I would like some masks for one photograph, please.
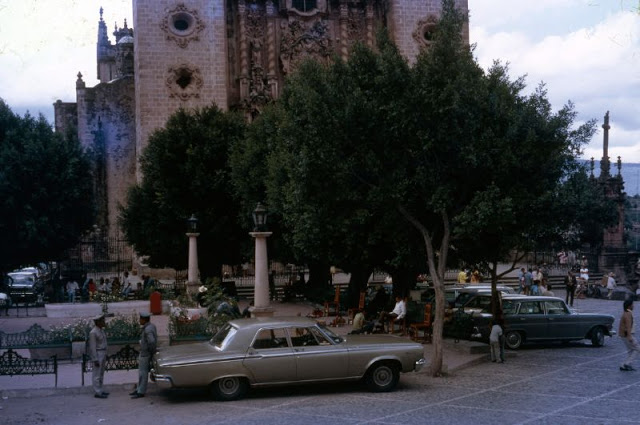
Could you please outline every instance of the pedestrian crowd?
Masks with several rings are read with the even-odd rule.
[[[89,277],[85,278],[81,287],[75,278],[70,279],[66,284],[64,288],[65,300],[71,303],[75,303],[79,299],[86,301],[92,301],[100,294],[117,296],[127,298],[143,293],[151,287],[155,285],[155,280],[149,276],[143,275],[135,283],[131,278],[129,272],[125,271],[122,277],[100,277],[97,281]]]

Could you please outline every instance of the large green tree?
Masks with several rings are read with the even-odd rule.
[[[253,198],[264,196],[279,219],[284,238],[297,260],[309,264],[311,285],[323,285],[329,280],[329,265],[335,265],[352,274],[350,302],[356,302],[374,268],[384,268],[395,274],[398,292],[403,292],[402,283],[415,282],[416,258],[407,247],[412,246],[409,225],[401,221],[377,191],[370,191],[366,175],[370,172],[366,163],[370,149],[384,149],[384,144],[391,142],[389,135],[398,124],[396,102],[409,77],[409,65],[383,36],[380,44],[388,52],[384,58],[362,46],[355,46],[347,63],[337,59],[328,66],[311,61],[304,63],[289,80],[278,103],[267,111],[251,125],[248,138],[235,151],[234,172],[239,190]],[[261,174],[268,177],[259,185],[251,176]]]
[[[453,0],[444,0],[442,13],[431,47],[420,54],[413,69],[412,91],[408,101],[405,141],[393,145],[379,163],[384,163],[391,158],[397,166],[390,179],[381,179],[374,184],[382,188],[394,201],[401,214],[418,229],[423,238],[427,254],[426,258],[436,294],[436,309],[434,325],[434,356],[432,362],[432,373],[439,373],[442,362],[442,333],[444,314],[444,276],[451,247],[456,245],[456,253],[462,257],[481,258],[495,265],[509,249],[522,246],[526,238],[535,239],[543,237],[558,210],[554,205],[559,187],[573,163],[581,145],[589,139],[593,131],[592,121],[573,130],[574,113],[571,103],[554,113],[542,85],[530,95],[523,94],[524,83],[523,79],[509,80],[506,69],[498,64],[485,73],[474,60],[471,49],[462,38],[463,23],[467,18],[455,9]]]
[[[81,234],[94,223],[94,214],[89,160],[76,139],[72,137],[65,137],[54,132],[43,116],[35,118],[28,114],[23,117],[14,114],[6,103],[0,99],[0,235],[0,270],[7,270],[19,266],[38,262],[62,259],[65,250],[75,245]]]
[[[523,78],[510,81],[507,68],[497,63],[488,71],[485,79],[488,99],[484,104],[482,133],[478,134],[474,147],[478,160],[473,170],[476,177],[474,193],[469,204],[454,220],[455,228],[452,239],[453,244],[460,248],[458,253],[467,263],[483,265],[490,275],[494,289],[498,279],[513,270],[526,252],[539,248],[563,244],[561,236],[569,234],[583,235],[592,220],[605,221],[607,210],[604,194],[596,190],[597,186],[586,182],[586,175],[576,160],[582,146],[590,140],[595,131],[595,122],[591,121],[572,129],[576,114],[571,103],[554,114],[542,85],[531,95],[524,95],[525,84]],[[498,271],[498,265],[513,252],[511,267]],[[494,314],[499,313],[499,304],[494,296]]]
[[[131,189],[128,195],[127,203],[121,210],[121,226],[128,239],[140,255],[147,256],[150,266],[183,269],[187,266],[187,254],[186,221],[193,213],[198,220],[198,243],[199,267],[203,278],[221,275],[221,264],[239,264],[242,242],[249,237],[238,223],[240,207],[234,196],[230,177],[229,156],[230,147],[244,137],[245,123],[240,115],[221,111],[215,105],[194,111],[180,110],[170,117],[165,127],[153,133],[141,158],[142,182]]]
[[[527,96],[523,79],[510,80],[506,67],[496,63],[487,73],[474,61],[472,48],[461,38],[465,17],[456,9],[453,0],[444,0],[442,13],[429,48],[421,53],[411,68],[384,34],[378,41],[376,53],[361,46],[354,50],[346,64],[338,60],[328,67],[306,62],[288,81],[278,106],[278,124],[268,126],[276,143],[267,156],[270,169],[266,190],[290,231],[290,242],[296,249],[337,262],[347,258],[366,265],[380,261],[380,246],[394,247],[400,223],[411,226],[422,242],[425,262],[436,292],[432,373],[439,374],[442,366],[442,337],[445,305],[443,276],[450,265],[450,248],[455,247],[456,257],[496,264],[510,249],[526,247],[531,242],[548,240],[551,233],[566,230],[569,223],[578,223],[562,196],[563,182],[574,182],[575,158],[593,132],[593,121],[574,129],[575,112],[571,103],[553,113],[543,85]],[[553,220],[558,213],[565,213],[567,218]]]

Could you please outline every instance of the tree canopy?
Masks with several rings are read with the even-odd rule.
[[[592,121],[574,129],[575,111],[570,103],[554,113],[543,85],[526,95],[524,78],[510,79],[507,67],[497,63],[485,73],[473,59],[473,50],[462,39],[463,16],[451,0],[446,0],[431,45],[418,56],[415,64],[410,67],[384,32],[379,36],[376,51],[357,45],[346,62],[337,59],[330,65],[306,62],[290,77],[270,119],[268,138],[273,144],[266,153],[269,178],[265,186],[270,204],[278,210],[289,233],[286,237],[295,250],[339,264],[386,265],[393,252],[402,253],[401,247],[418,238],[422,241],[423,264],[429,270],[436,294],[433,373],[439,373],[442,362],[441,340],[444,315],[444,272],[451,264],[449,255],[452,246],[458,259],[498,261],[511,249],[525,247],[576,220],[569,218],[553,221],[563,204],[558,203],[563,181],[572,181],[576,157],[595,129]],[[397,265],[405,269],[410,265],[410,255]]]
[[[170,117],[165,127],[153,133],[141,158],[142,182],[130,189],[126,205],[121,208],[121,226],[129,241],[140,255],[147,256],[149,265],[156,267],[186,268],[188,258],[187,254],[186,221],[193,213],[198,220],[198,239],[199,267],[203,277],[221,276],[221,264],[238,264],[241,257],[243,240],[249,237],[239,224],[240,207],[234,196],[230,177],[229,152],[232,145],[244,137],[245,123],[240,115],[224,112],[214,106],[192,111],[180,110]]]
[[[93,224],[94,213],[89,159],[76,139],[55,133],[44,117],[34,118],[28,114],[23,117],[14,114],[6,103],[0,99],[0,235],[0,270],[7,270],[23,265],[61,259],[65,250],[75,245],[82,233]]]

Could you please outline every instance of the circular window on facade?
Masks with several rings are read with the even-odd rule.
[[[438,22],[437,17],[432,15],[424,19],[419,21],[414,32],[413,33],[413,37],[421,46],[428,47],[431,45],[434,39],[434,35],[437,28]]]
[[[174,40],[180,47],[185,48],[192,41],[199,40],[199,34],[204,30],[205,26],[204,22],[199,18],[198,11],[194,9],[187,9],[184,4],[179,4],[173,10],[169,10],[165,15],[160,25],[161,29],[165,32],[167,40]]]
[[[178,35],[187,35],[194,31],[195,25],[195,20],[194,16],[188,13],[184,12],[178,12],[180,13],[173,14],[170,18],[170,27],[172,31]]]

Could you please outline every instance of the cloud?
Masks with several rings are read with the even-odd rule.
[[[606,110],[610,111],[611,120],[610,141],[610,155],[614,157],[620,155],[626,162],[640,162],[640,13],[627,10],[619,10],[615,13],[600,13],[602,19],[593,25],[575,29],[569,32],[539,37],[518,29],[510,31],[491,32],[487,28],[497,24],[495,19],[487,24],[479,20],[476,28],[471,20],[471,42],[477,44],[475,54],[480,65],[485,69],[496,59],[509,63],[512,78],[526,74],[528,90],[533,90],[542,80],[545,84],[554,109],[558,109],[569,100],[573,102],[578,113],[577,121],[584,122],[595,117],[601,126]],[[509,12],[517,8],[515,20],[529,12],[533,16],[552,2],[514,2],[520,7],[510,7]],[[594,156],[598,159],[601,155],[602,132],[599,131],[585,150],[585,157]],[[558,3],[565,6],[583,2],[567,0]],[[544,26],[544,20],[538,24]]]
[[[97,0],[20,0],[0,0],[0,96],[16,111],[29,109],[34,116],[42,112],[49,121],[53,121],[53,107],[49,106],[45,109],[40,109],[42,105],[50,105],[58,99],[65,101],[75,101],[75,84],[77,72],[81,71],[88,86],[96,85],[96,46],[100,6],[105,3],[104,17],[111,41],[115,41],[112,35],[116,19],[121,27],[126,17],[131,24],[132,0],[111,0],[104,2]]]

